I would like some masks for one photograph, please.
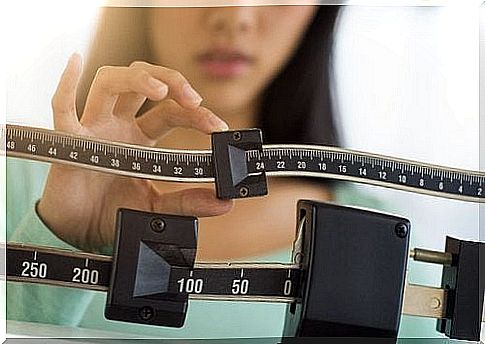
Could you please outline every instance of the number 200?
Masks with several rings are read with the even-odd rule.
[[[71,281],[86,284],[94,284],[94,285],[98,284],[99,280],[99,274],[98,270],[92,270],[85,268],[74,267],[73,272],[74,275]]]

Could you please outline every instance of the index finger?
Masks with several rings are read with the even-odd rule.
[[[138,61],[132,63],[129,67],[136,69],[141,69],[147,72],[157,79],[168,85],[169,92],[168,96],[176,101],[180,105],[185,108],[194,109],[200,105],[202,98],[192,87],[186,78],[178,71],[168,68],[147,63],[147,62]]]
[[[228,129],[228,125],[221,119],[209,110],[201,106],[196,109],[186,109],[182,107],[172,99],[168,99],[159,103],[159,104],[135,119],[136,124],[147,137],[153,140],[162,137],[175,127],[193,128],[207,134],[217,131],[224,131]]]

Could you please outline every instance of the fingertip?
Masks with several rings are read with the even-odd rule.
[[[234,201],[230,199],[219,199],[215,196],[214,190],[208,189],[195,189],[194,192],[200,196],[199,201],[198,208],[199,216],[215,216],[222,215],[232,210],[234,205]]]
[[[218,204],[220,206],[221,210],[228,211],[229,211],[233,208],[234,204],[234,200],[232,199],[222,199],[217,197],[217,193],[215,189],[215,188],[211,190],[212,192],[212,194],[215,200]]]
[[[211,132],[225,131],[229,130],[229,127],[227,123],[215,115],[212,115],[209,120],[211,125]]]
[[[221,120],[221,124],[218,129],[220,131],[228,131],[229,129],[229,127],[227,123]]]
[[[162,99],[166,98],[169,92],[169,89],[167,85],[166,84],[162,84],[164,85],[160,87],[159,90],[158,89],[160,99]]]
[[[166,98],[169,92],[168,86],[165,84],[161,82],[156,86],[152,85],[151,88],[151,95],[148,95],[148,98],[153,101],[160,101]]]
[[[74,52],[70,57],[68,61],[68,69],[69,67],[76,71],[80,72],[82,68],[82,55],[78,52]]]
[[[220,200],[223,201],[224,205],[223,204],[224,208],[224,213],[226,213],[232,210],[234,206],[234,200],[230,199],[232,200]]]
[[[229,212],[233,209],[234,203],[232,200],[221,200],[216,198],[216,199],[209,203],[206,203],[206,207],[201,215],[202,216],[218,216],[223,215]]]
[[[185,100],[187,100],[187,105],[192,108],[196,108],[199,107],[203,99],[189,84],[185,84],[182,88],[182,93]]]
[[[71,54],[70,59],[72,61],[81,61],[82,59],[82,55],[78,52],[76,51]]]
[[[191,127],[200,131],[206,134],[210,134],[221,131],[227,131],[229,128],[228,124],[208,109],[202,106],[201,106],[193,112],[189,112],[191,119]]]

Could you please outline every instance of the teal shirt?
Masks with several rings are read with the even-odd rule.
[[[158,327],[104,320],[104,307],[107,293],[68,288],[22,283],[8,282],[7,287],[7,319],[13,320],[45,323],[110,331],[121,337],[127,334],[143,337],[168,338],[237,338],[280,337],[283,331],[286,304],[270,303],[214,301],[190,301],[185,327],[181,329]],[[41,221],[35,211],[35,203],[41,196],[48,170],[48,164],[17,159],[7,158],[7,241],[77,250],[55,236]],[[376,209],[383,207],[375,201],[358,193],[347,186],[337,188],[337,203],[364,206]],[[433,325],[428,324],[424,330],[416,332],[416,324],[421,325],[424,319],[411,319],[401,323],[401,337],[404,332],[421,336],[436,336]],[[270,262],[289,262],[290,252],[286,250],[255,260]]]

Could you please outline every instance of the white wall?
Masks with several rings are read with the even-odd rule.
[[[14,123],[47,127],[52,127],[52,116],[50,102],[61,74],[70,55],[75,52],[85,53],[88,47],[90,30],[93,26],[97,1],[75,1],[47,0],[45,1],[12,1],[5,4],[6,10],[8,14],[5,19],[8,30],[5,47],[9,50],[6,55],[7,71],[6,79],[7,97],[7,122]]]
[[[335,61],[338,84],[337,91],[340,111],[347,147],[356,149],[443,165],[479,170],[479,97],[478,24],[478,7],[464,6],[442,7],[410,7],[406,8],[384,7],[355,7],[346,8],[341,18]],[[479,235],[478,205],[368,186],[361,186],[363,191],[374,195],[385,202],[388,208],[410,219],[412,224],[412,246],[442,250],[446,235],[477,240]],[[439,285],[441,277],[441,267],[412,262],[409,266],[408,280],[413,283]],[[434,332],[435,321],[418,322],[414,319],[406,319],[400,333],[407,336],[426,336]]]

